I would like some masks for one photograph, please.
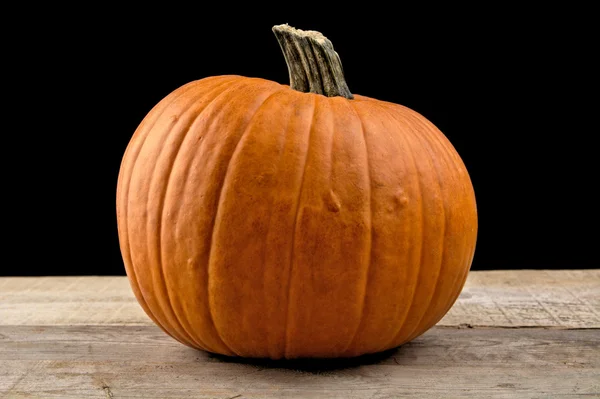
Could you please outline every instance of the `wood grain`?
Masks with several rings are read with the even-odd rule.
[[[245,360],[222,357],[191,349],[173,340],[152,323],[137,304],[125,277],[80,277],[0,278],[0,398],[149,398],[348,398],[600,398],[600,270],[520,271],[472,271],[458,302],[438,325],[411,342],[391,351],[354,359],[281,361]]]
[[[541,327],[600,328],[600,269],[587,270],[567,270],[545,271],[526,270],[504,271],[472,271],[458,300],[444,318],[439,322],[437,326],[456,326],[460,325],[506,327]],[[152,321],[146,316],[134,298],[126,276],[112,277],[44,277],[32,279],[27,277],[12,277],[0,278],[0,325],[151,325]]]
[[[237,396],[243,398],[394,398],[409,396],[419,398],[527,398],[598,397],[600,393],[600,330],[516,329],[461,329],[437,327],[398,349],[360,359],[320,361],[238,361],[197,351],[177,343],[153,326],[7,326],[2,328],[3,337],[0,343],[0,390],[6,398],[36,397],[41,398],[115,398],[231,398]]]

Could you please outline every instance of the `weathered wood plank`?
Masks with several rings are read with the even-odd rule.
[[[524,327],[600,328],[600,268],[592,270],[552,270],[481,271],[471,272],[464,290],[450,312],[441,320],[440,325],[456,325],[462,322],[475,326]]]
[[[600,329],[569,330],[563,329],[466,329],[435,327],[420,337],[398,349],[358,359],[345,360],[276,362],[255,360],[235,361],[188,348],[174,341],[154,326],[1,326],[0,335],[0,397],[7,398],[231,398],[293,398],[394,398],[408,396],[412,398],[552,398],[600,397]]]
[[[588,270],[567,270],[545,271],[525,270],[503,271],[471,271],[466,284],[457,302],[438,325],[445,326],[469,325],[476,326],[519,327],[524,326],[578,328],[600,328],[600,269]],[[152,324],[135,300],[126,278],[120,277],[0,277],[0,325],[148,325]]]

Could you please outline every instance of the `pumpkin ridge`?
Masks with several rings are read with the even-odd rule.
[[[428,128],[422,131],[434,139],[442,150],[440,155],[448,160],[456,172],[466,171],[466,167],[451,143],[443,134],[434,134],[434,131],[438,128],[426,119],[417,118],[416,112],[404,106],[391,103],[385,103],[389,108],[400,107],[407,110],[407,113],[420,122],[421,126]],[[454,304],[464,286],[470,268],[463,268],[453,280],[451,285],[455,286],[456,292],[449,298],[447,303],[437,320],[434,324],[442,318]],[[465,254],[460,258],[466,263],[471,263],[475,248],[474,244],[470,250],[468,245],[463,245]],[[468,195],[468,191],[472,191],[467,181],[463,179],[456,179],[463,191],[463,193]],[[409,341],[420,334],[414,334],[406,340]],[[430,321],[424,325],[430,324]],[[456,284],[460,281],[460,285]],[[476,208],[473,210],[476,212]]]
[[[370,227],[369,250],[369,254],[365,274],[364,290],[362,299],[362,303],[359,321],[353,334],[348,344],[341,353],[346,354],[354,344],[360,330],[365,320],[365,316],[364,312],[365,308],[369,279],[369,275],[373,254],[373,218],[372,211],[373,213],[372,198],[372,182],[370,169],[369,154],[366,136],[367,136],[363,120],[356,108],[350,101],[347,106],[352,110],[361,126],[361,134],[363,137],[365,149],[365,157],[367,172],[367,176],[369,184],[369,223]]]
[[[282,322],[283,328],[282,335],[278,335],[284,339],[270,339],[273,335],[267,334],[265,340],[268,342],[265,353],[269,353],[269,357],[276,359],[282,359],[285,355],[285,341],[287,332],[285,324]],[[287,120],[287,124],[281,135],[280,153],[278,157],[282,158],[288,141],[292,142],[291,136],[297,135],[295,129],[299,119],[295,118],[293,124],[291,119]],[[264,248],[268,248],[268,241],[272,230],[274,212],[270,212],[268,219],[265,225],[267,226],[264,236]],[[266,266],[263,267],[262,280],[263,288],[268,286]],[[291,274],[292,259],[290,255],[289,267],[287,279],[289,281]],[[268,207],[272,209],[277,202],[274,198],[270,199]],[[264,250],[262,258],[262,264],[265,265],[268,263]],[[280,162],[278,163],[275,174],[282,170]],[[293,101],[291,108],[294,109],[299,101]],[[284,287],[284,291],[288,291],[288,303],[289,301],[289,287]],[[281,308],[287,310],[290,306],[281,306]],[[314,107],[315,96],[311,96],[314,100],[312,102]],[[302,184],[302,175],[300,178]],[[272,344],[275,340],[275,345]],[[295,214],[294,219],[295,222]]]
[[[440,147],[446,150],[442,152],[442,156],[446,155],[449,159],[456,172],[460,172],[461,169],[466,171],[466,167],[462,160],[458,155],[456,151],[450,151],[449,148],[454,149],[453,145],[449,141],[445,136],[441,135],[432,135],[438,143]],[[425,126],[429,126],[436,127],[429,121],[425,119],[420,122]],[[469,190],[463,181],[461,186],[465,192]],[[463,272],[463,276],[464,275],[468,274],[469,269],[467,269]],[[460,294],[460,289],[455,298]],[[452,305],[451,303],[448,307],[448,310]],[[430,130],[426,130],[426,132],[430,132]]]
[[[207,288],[208,298],[207,300],[211,324],[213,325],[216,333],[220,340],[234,353],[239,356],[244,356],[233,350],[223,339],[214,321],[214,312],[212,308],[212,302],[210,299],[210,270],[211,260],[214,244],[215,227],[220,216],[219,210],[222,202],[224,188],[226,185],[229,169],[231,163],[238,153],[240,143],[244,138],[246,134],[250,129],[255,118],[261,108],[275,95],[286,90],[286,88],[280,89],[278,88],[269,94],[256,109],[248,121],[246,126],[235,145],[231,156],[227,162],[223,179],[219,189],[219,193],[217,199],[217,203],[214,214],[215,214],[211,228],[208,256],[206,264],[207,266]]]
[[[159,113],[155,122],[148,130],[148,135],[153,130],[156,122],[161,119],[162,115],[166,112],[170,105],[174,102],[185,96],[189,92],[186,90],[179,95],[175,97],[165,104],[165,108]],[[182,337],[181,332],[177,331],[175,333],[171,332],[171,335],[175,335],[179,337],[178,340],[188,346],[193,346],[193,344],[186,339]],[[169,321],[164,312],[161,304],[157,300],[158,309],[154,306],[154,312],[159,311],[159,315],[163,318],[167,319],[166,322]],[[136,156],[136,164],[133,165],[131,175],[133,178],[134,169],[137,164],[138,159]],[[190,87],[194,88],[197,86],[198,82],[191,82]],[[140,153],[141,153],[145,144],[145,140],[140,149]],[[223,81],[219,83],[224,84]],[[194,100],[190,103],[193,104]],[[215,87],[210,88],[214,89]]]
[[[441,207],[443,215],[442,221],[443,219],[441,238],[441,251],[440,264],[437,269],[436,267],[437,273],[434,279],[434,286],[428,302],[427,307],[430,307],[433,300],[434,299],[439,288],[439,277],[442,273],[445,263],[446,251],[445,250],[447,242],[445,237],[447,220],[448,216],[445,207],[446,197],[442,189],[442,184],[439,173],[439,167],[431,153],[431,143],[426,139],[416,134],[410,127],[406,132],[416,138],[426,150],[431,166],[434,171],[435,179],[439,190],[440,196],[445,205]],[[411,121],[415,125],[419,125],[424,126],[428,131],[429,127],[428,127],[420,123],[418,119],[412,116],[410,112],[408,112],[403,114],[407,120]],[[423,313],[415,324],[413,328],[407,335],[410,336],[416,331],[420,330],[421,324],[426,313]],[[375,103],[381,108],[385,110],[385,112],[389,114],[391,118],[401,123],[394,113],[389,110],[382,105]]]
[[[158,318],[150,308],[137,278],[137,272],[131,254],[131,247],[129,244],[129,239],[130,233],[129,228],[128,217],[129,207],[126,199],[121,207],[125,208],[121,212],[125,215],[122,219],[122,224],[124,221],[123,232],[124,241],[123,246],[127,248],[123,252],[127,259],[126,265],[129,264],[128,271],[131,276],[131,284],[136,286],[134,291],[139,292],[140,304],[147,315],[166,333],[179,341],[183,341],[177,338],[178,334],[173,334],[164,327],[163,323],[159,322]],[[129,171],[128,178],[126,177],[125,168],[123,168],[123,184],[127,186],[122,188],[125,193],[128,200],[130,193],[131,181],[133,177],[133,173],[139,157],[147,138],[153,127],[167,109],[169,104],[183,96],[194,87],[196,82],[192,82],[181,89],[181,92],[174,96],[169,103],[164,102],[162,105],[163,109],[156,115],[154,120],[149,126],[143,125],[137,131],[145,133],[144,137],[139,139],[140,141],[133,158],[130,162],[131,166]],[[124,154],[128,154],[130,146],[129,145]]]
[[[423,132],[433,138],[444,151],[441,151],[441,157],[447,157],[452,165],[455,171],[459,173],[461,169],[467,170],[459,157],[456,156],[456,152],[450,150],[454,148],[448,140],[443,140],[444,137],[433,133],[432,128],[437,128],[431,122],[426,119],[422,120],[413,116],[410,117],[416,120],[423,128],[424,126]],[[456,282],[462,281],[461,287],[450,299],[447,305],[443,308],[444,310],[439,318],[434,324],[445,315],[455,302],[463,287],[470,268],[464,268],[463,272],[458,274],[453,281],[452,286],[456,286]],[[459,180],[462,190],[466,195],[466,188],[465,183]],[[465,261],[470,257],[465,254],[460,258]],[[421,333],[417,333],[410,336],[409,340],[413,339]],[[469,248],[468,246],[464,246],[465,253]],[[432,323],[430,319],[425,325]],[[435,312],[436,315],[439,312]]]
[[[195,341],[188,332],[179,322],[171,303],[170,297],[166,283],[164,279],[164,272],[161,259],[161,248],[159,248],[157,258],[159,278],[160,284],[163,290],[162,292],[167,300],[167,304],[162,304],[162,301],[157,301],[158,306],[161,310],[164,317],[168,320],[172,317],[176,325],[177,334],[183,337],[188,346],[194,346]],[[179,114],[183,115],[194,107],[198,99],[206,95],[207,92],[211,93],[216,91],[221,87],[232,81],[229,81],[212,87],[206,92],[199,93],[194,93],[185,107]],[[174,125],[168,128],[161,136],[162,140],[160,148],[158,152],[155,156],[155,160],[160,159],[165,148],[164,144],[173,128],[182,120],[178,118]],[[151,176],[150,180],[149,189],[152,187],[152,183],[155,179],[155,173],[158,162],[154,161],[149,175]],[[146,218],[146,228],[147,240],[151,240],[153,235],[153,229],[149,227],[150,218]],[[162,219],[157,219],[158,226],[156,230],[161,230],[162,226]],[[146,206],[147,210],[151,198],[148,194]],[[154,257],[149,254],[150,262],[154,263]],[[160,235],[157,239],[157,244],[160,245]],[[152,245],[148,245],[148,248],[152,248]],[[153,277],[151,282],[155,283]]]
[[[295,251],[295,240],[297,224],[300,208],[300,204],[302,196],[302,192],[304,185],[304,180],[308,163],[308,157],[310,150],[310,145],[313,127],[316,114],[317,102],[318,96],[314,95],[313,109],[311,119],[309,123],[306,151],[298,196],[296,203],[294,221],[291,229],[292,233],[290,255],[290,260],[289,275],[287,281],[287,286],[288,290],[284,334],[284,344],[283,353],[284,357],[288,358],[289,336],[289,325],[290,321],[289,317],[291,304],[292,281]]]
[[[164,207],[166,198],[169,188],[174,165],[176,161],[182,146],[188,136],[190,129],[209,107],[225,94],[242,86],[245,82],[238,82],[235,78],[224,83],[218,85],[212,88],[207,92],[202,93],[202,97],[221,89],[229,84],[230,85],[206,103],[203,107],[193,118],[180,128],[182,132],[179,143],[173,151],[174,153],[167,169],[166,181],[160,195],[158,207],[158,226],[156,227],[157,233],[157,245],[159,249],[158,266],[161,275],[160,279],[163,283],[168,304],[172,312],[176,322],[189,337],[191,341],[199,347],[206,350],[209,346],[204,343],[199,337],[194,337],[194,334],[190,332],[191,328],[188,323],[183,322],[173,304],[169,287],[166,281],[164,270],[164,256],[162,234],[164,223]],[[155,158],[159,159],[165,146],[163,146]],[[197,101],[193,101],[190,108],[185,109],[181,114],[185,114]],[[187,320],[185,307],[180,309]],[[167,136],[171,133],[164,133]],[[183,324],[188,324],[187,327]],[[152,173],[154,177],[154,170]]]
[[[370,133],[371,140],[367,141],[370,149],[371,159],[370,165],[372,189],[372,224],[373,228],[371,270],[367,287],[368,294],[363,305],[365,319],[357,332],[358,337],[356,347],[364,348],[373,337],[374,330],[379,331],[375,341],[381,343],[391,339],[396,326],[388,321],[400,320],[405,313],[402,304],[406,302],[410,294],[410,290],[398,290],[398,287],[404,286],[416,277],[411,272],[418,256],[412,233],[415,222],[419,216],[415,205],[407,209],[403,209],[408,202],[408,198],[413,198],[416,191],[416,178],[408,172],[411,170],[402,146],[392,137],[396,132],[396,127],[391,118],[387,118],[367,102],[362,113],[366,122],[369,114],[380,122],[376,125],[372,123],[367,129]],[[385,143],[385,158],[395,160],[394,166],[383,165],[383,169],[388,169],[395,177],[385,177],[386,173],[381,173],[382,165],[381,142]],[[376,294],[382,290],[395,290],[394,294],[390,293],[386,308],[382,308]],[[392,259],[378,256],[383,251],[393,246],[394,255]],[[376,234],[384,227],[389,224],[392,230],[386,233]],[[384,274],[393,273],[390,279],[382,280],[382,269]],[[387,321],[382,321],[382,312],[385,312]],[[364,106],[354,104],[355,108],[360,109]],[[389,194],[394,206],[390,207]],[[369,348],[368,352],[374,352],[375,348]],[[380,179],[384,179],[386,183],[382,184]],[[358,353],[355,348],[353,354]]]
[[[210,312],[208,305],[209,288],[196,290],[194,294],[194,304],[182,303],[182,307],[186,320],[198,337],[204,336],[208,343],[207,347],[214,348],[209,351],[220,353],[220,347],[226,347],[230,349],[225,343],[219,333]],[[192,124],[191,129],[201,137],[218,137],[218,135],[211,127],[223,114],[228,112],[228,103],[241,89],[253,89],[256,82],[263,92],[264,89],[279,88],[275,83],[261,79],[236,77],[243,80],[242,84],[236,84],[221,97],[218,102],[212,100],[201,112],[207,116],[201,122],[206,125],[195,128]],[[189,193],[189,186],[190,174],[196,161],[208,154],[200,150],[207,140],[202,141],[198,147],[189,138],[187,146],[184,142],[185,149],[180,151],[193,151],[182,158],[187,161],[181,161],[181,167],[176,168],[181,172],[177,179],[183,183],[179,189],[181,194]],[[208,265],[207,252],[197,261],[197,267],[202,268],[202,277],[195,279],[193,286],[207,287]],[[170,208],[175,207],[174,225],[179,225],[182,221],[181,204],[176,202]],[[179,281],[173,284],[179,290],[185,290]],[[177,241],[176,236],[166,238],[172,242]],[[200,315],[196,314],[196,307],[201,308]],[[242,125],[249,122],[239,119]],[[236,354],[232,349],[230,355]],[[205,130],[198,134],[201,128]],[[200,119],[196,118],[195,123]],[[176,298],[181,300],[181,296]],[[189,317],[190,313],[194,317]]]
[[[423,242],[425,234],[425,224],[423,200],[423,191],[422,184],[414,154],[413,149],[401,132],[398,134],[392,134],[392,137],[395,142],[400,137],[404,145],[398,146],[401,148],[406,148],[406,152],[409,156],[412,169],[416,171],[417,175],[416,181],[417,183],[418,194],[420,210],[420,216],[418,219],[420,227],[419,250],[418,263],[416,266],[416,280],[412,287],[411,298],[408,303],[406,309],[403,319],[398,324],[398,328],[393,340],[385,346],[388,347],[398,340],[398,336],[402,333],[405,324],[409,317],[411,309],[412,308],[419,284],[422,278],[422,268],[425,252],[423,246]],[[377,105],[379,101],[373,101],[370,103]],[[391,113],[387,112],[390,119],[396,119],[391,117]]]
[[[272,230],[272,225],[274,212],[270,212],[267,221],[265,225],[267,226],[264,236],[265,244],[265,248],[267,245],[267,240],[269,239],[270,233]],[[283,149],[288,138],[290,127],[290,121],[289,119],[287,125],[284,131],[280,152],[280,158],[282,155]],[[275,351],[272,345],[267,344],[266,352],[269,353],[270,358],[278,358],[276,347]],[[262,276],[262,286],[264,287],[267,285],[265,268],[263,265]],[[275,201],[272,197],[269,203],[269,208],[273,209]],[[266,263],[264,251],[261,261],[264,266]],[[265,339],[268,342],[270,342],[268,333]],[[279,164],[275,173],[279,172],[280,168]],[[284,336],[285,338],[285,331]]]
[[[450,162],[446,161],[446,170],[451,169],[450,163],[456,172],[458,172],[459,168],[455,161],[455,160],[444,141],[440,140],[440,136],[432,130],[432,124],[429,125],[424,122],[426,121],[416,117],[409,113],[407,117],[423,128],[422,130],[424,134],[429,136],[430,140],[424,140],[429,144],[428,152],[433,160],[431,153],[432,149],[430,146],[432,141],[435,140],[440,148],[442,149],[440,158],[448,158]],[[446,312],[427,312],[422,315],[420,320],[415,326],[414,331],[410,334],[408,339],[410,340],[421,334],[424,327],[432,322],[432,318],[425,319],[425,315],[434,314],[442,314],[435,323],[441,319]],[[451,285],[455,286],[457,281],[464,277],[463,273],[458,273]],[[439,166],[436,166],[436,170],[438,174],[438,181],[439,179]],[[464,184],[460,184],[462,190],[464,193]],[[468,273],[469,268],[465,268],[465,273]],[[450,301],[450,305],[451,307],[455,300]],[[447,243],[446,235],[443,240]],[[432,299],[435,297],[436,292],[435,290]],[[447,223],[447,215],[445,214],[446,218],[445,220]],[[443,252],[444,256],[446,255],[446,251]],[[461,259],[465,259],[464,254]],[[426,323],[422,323],[424,319]],[[443,197],[446,201],[446,196]],[[436,282],[439,282],[439,278]]]

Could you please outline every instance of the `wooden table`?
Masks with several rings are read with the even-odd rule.
[[[600,269],[561,271],[472,271],[457,303],[439,324],[412,342],[392,351],[353,360],[309,362],[238,361],[193,350],[176,342],[151,323],[135,300],[125,277],[0,277],[0,398],[7,398],[315,398],[563,398],[600,398]]]

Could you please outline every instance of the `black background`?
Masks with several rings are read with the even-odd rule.
[[[6,89],[4,164],[7,233],[5,251],[13,257],[2,266],[2,275],[124,275],[116,228],[115,191],[121,158],[132,134],[150,108],[171,91],[192,80],[219,74],[239,74],[288,83],[287,68],[271,27],[281,23],[322,32],[332,41],[343,65],[351,92],[406,105],[428,118],[446,134],[463,159],[471,175],[477,197],[480,226],[473,269],[566,268],[597,268],[597,151],[594,142],[598,134],[597,65],[593,55],[597,52],[596,27],[589,10],[498,8],[411,8],[398,2],[397,9],[366,3],[327,13],[320,4],[307,3],[284,10],[280,3],[263,9],[226,3],[207,9],[158,5],[152,10],[109,8],[34,9],[9,35],[5,51]]]

